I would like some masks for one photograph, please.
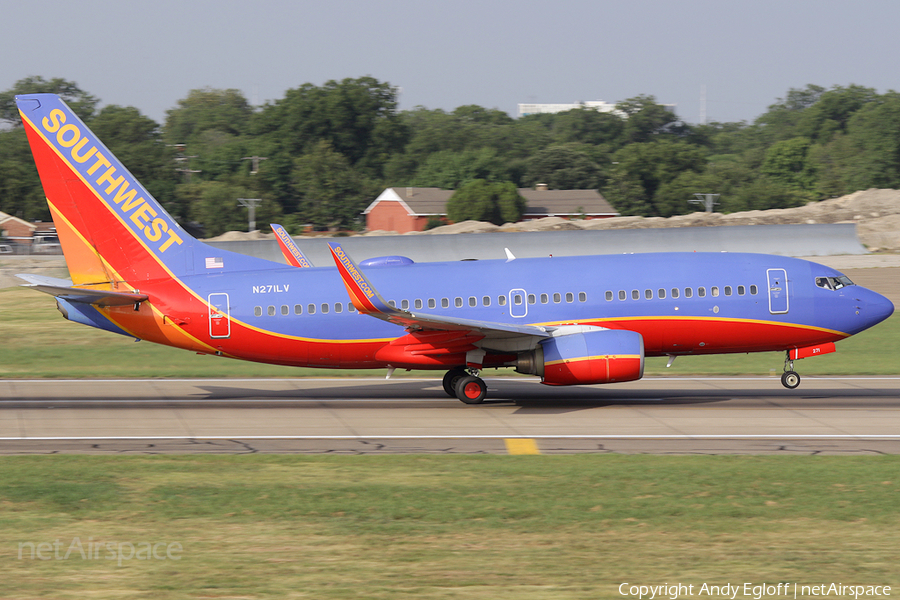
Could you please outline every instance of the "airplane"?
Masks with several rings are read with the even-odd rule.
[[[297,367],[366,368],[442,370],[445,393],[468,404],[482,403],[488,392],[480,373],[485,369],[507,367],[540,377],[544,385],[602,384],[638,380],[643,376],[645,357],[685,355],[784,351],[783,386],[793,389],[801,382],[793,360],[834,352],[835,343],[889,318],[895,308],[887,298],[853,283],[840,272],[819,264],[789,257],[739,253],[657,253],[516,259],[507,249],[506,259],[420,263],[401,256],[377,257],[356,263],[338,242],[328,243],[335,266],[287,265],[210,247],[189,235],[144,188],[57,95],[32,94],[15,97],[72,280],[22,275],[28,286],[56,297],[58,308],[67,319],[115,333],[204,354]]]

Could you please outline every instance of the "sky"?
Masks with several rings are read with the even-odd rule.
[[[74,3],[57,0],[0,0],[4,25],[0,40],[0,89],[7,90],[27,76],[70,79],[106,104],[132,106],[159,123],[194,88],[240,89],[253,105],[281,99],[289,88],[369,75],[398,88],[401,111],[419,106],[450,111],[459,106],[473,104],[517,114],[517,103],[567,103],[592,100],[616,102],[642,94],[655,96],[659,103],[675,104],[678,117],[689,123],[701,122],[701,95],[705,86],[707,121],[752,121],[792,88],[857,84],[883,91],[900,89],[898,65],[900,2],[889,0],[523,0],[374,0],[370,1],[244,0],[80,0]]]

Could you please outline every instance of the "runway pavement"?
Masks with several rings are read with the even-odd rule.
[[[472,407],[445,396],[439,379],[337,379],[40,381],[0,380],[0,454],[77,453],[246,453],[571,453],[582,452],[731,454],[738,453],[900,453],[900,378],[805,378],[799,390],[784,390],[777,378],[652,378],[619,385],[552,388],[524,378],[487,378],[490,402]]]

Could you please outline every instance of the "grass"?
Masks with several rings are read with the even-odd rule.
[[[900,585],[900,546],[894,533],[900,529],[900,457],[674,457],[591,455],[524,457],[494,456],[244,456],[156,457],[7,457],[0,461],[0,595],[5,598],[459,598],[618,598],[618,584],[783,582]],[[18,558],[19,544],[61,542],[62,555],[76,537],[83,543],[181,543],[180,560],[117,560],[113,558],[82,559],[75,551],[67,561]]]
[[[207,356],[144,342],[136,343],[131,339],[66,321],[59,314],[51,297],[26,289],[9,288],[0,290],[0,378],[108,378],[131,377],[287,377],[384,376],[384,370],[347,370],[303,369],[260,364]],[[797,361],[795,367],[803,375],[896,375],[898,371],[895,356],[900,343],[900,318],[896,315],[873,328],[838,344],[838,353]],[[783,353],[761,353],[745,355],[691,356],[679,357],[671,369],[665,368],[666,358],[648,358],[646,375],[758,375],[781,374]],[[412,376],[440,376],[440,372],[417,372]],[[513,374],[512,370],[498,370],[498,374]],[[494,376],[494,371],[487,371],[485,375]]]

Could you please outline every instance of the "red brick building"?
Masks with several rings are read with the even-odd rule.
[[[30,223],[22,219],[0,212],[0,232],[4,237],[21,244],[30,244],[34,233],[37,227],[35,223]]]
[[[364,211],[368,231],[382,230],[403,233],[413,231],[423,231],[430,217],[446,217],[446,203],[454,192],[437,188],[396,187],[386,189]],[[532,220],[552,216],[567,218],[607,218],[619,215],[613,208],[596,190],[549,190],[539,185],[537,189],[521,188],[517,191],[527,200],[527,206],[522,220]]]

